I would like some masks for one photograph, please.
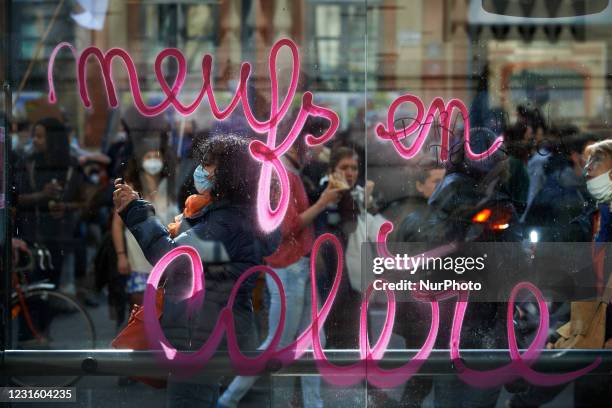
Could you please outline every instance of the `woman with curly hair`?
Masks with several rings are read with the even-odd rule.
[[[138,193],[127,184],[117,183],[114,198],[116,209],[124,223],[134,236],[151,264],[157,263],[161,257],[177,246],[188,245],[195,248],[206,262],[204,269],[206,295],[201,308],[188,318],[186,313],[187,303],[184,293],[191,285],[191,274],[188,268],[172,268],[167,271],[163,312],[161,324],[169,340],[180,350],[197,350],[209,337],[237,279],[250,267],[262,264],[264,257],[274,252],[279,238],[278,234],[264,235],[258,228],[255,209],[259,167],[249,153],[249,140],[231,134],[227,134],[196,141],[194,154],[199,164],[194,173],[194,184],[199,193],[210,194],[210,203],[199,210],[181,218],[174,239],[167,228],[154,216],[155,210],[151,204],[139,198]],[[200,375],[190,380],[177,380],[170,375],[168,379],[167,403],[172,407],[204,406],[215,407],[219,392],[219,377],[210,375]],[[252,299],[252,292],[256,277],[241,285],[233,310],[238,341],[242,350],[254,350],[256,345]]]

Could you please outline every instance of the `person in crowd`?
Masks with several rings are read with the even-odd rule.
[[[467,158],[461,141],[452,146],[453,158],[445,163],[446,173],[428,200],[429,211],[403,227],[409,227],[404,235],[413,242],[418,242],[423,250],[437,248],[441,243],[483,241],[505,241],[518,240],[511,231],[496,231],[479,228],[472,231],[472,216],[482,208],[510,208],[512,214],[513,209],[508,196],[503,193],[503,184],[507,178],[507,161],[503,152],[497,151],[485,159],[476,161]],[[468,308],[463,324],[463,332],[478,332],[479,336],[462,336],[460,348],[465,349],[504,348],[503,327],[499,324],[500,318],[505,311],[501,304],[493,302],[480,302],[477,308]],[[435,406],[454,406],[457,401],[461,401],[463,406],[494,407],[502,387],[481,390],[467,385],[455,376],[434,376],[433,381]],[[403,317],[396,331],[405,338],[407,347],[420,347],[426,338],[430,319],[430,311],[427,304],[409,300],[399,303],[399,308],[407,308],[397,312]],[[435,348],[449,348],[450,337],[455,301],[440,303],[440,328]],[[431,388],[426,378],[409,383],[406,395],[414,395],[411,400],[416,407],[426,396]],[[489,132],[479,132],[470,138],[474,149],[490,146],[496,136]],[[460,247],[452,254],[457,257],[470,249],[469,245]],[[504,253],[490,254],[500,258],[490,261],[503,263]],[[515,216],[507,221],[509,225],[519,224]]]
[[[343,263],[345,267],[336,300],[326,321],[328,346],[334,348],[357,347],[358,317],[360,295],[358,291],[361,287],[361,278],[355,276],[360,274],[360,243],[366,239],[365,234],[356,237],[356,233],[365,233],[365,224],[361,225],[362,230],[358,231],[358,224],[361,217],[365,217],[366,200],[371,203],[371,193],[373,189],[373,183],[369,182],[370,188],[366,190],[357,184],[359,177],[359,156],[354,149],[342,146],[332,150],[326,174],[319,182],[320,192],[330,187],[342,189],[338,202],[333,202],[327,205],[325,209],[318,217],[316,223],[318,236],[323,233],[332,233],[338,238],[344,251]],[[319,254],[318,264],[321,270],[320,274],[319,291],[324,299],[328,296],[336,274],[336,253],[333,247],[323,247]],[[348,273],[350,267],[354,274],[356,288],[352,288]],[[353,251],[348,254],[349,242]]]
[[[584,165],[585,167],[588,159],[588,147],[597,142],[601,140],[601,138],[596,136],[592,134],[586,134],[584,135],[583,140],[584,144],[583,145],[583,150],[581,153],[581,157],[578,162],[582,163],[582,165],[580,169],[581,174],[584,175]]]
[[[64,265],[66,256],[71,253],[74,243],[75,230],[79,221],[79,214],[84,205],[83,188],[84,178],[76,158],[71,155],[67,129],[57,118],[45,118],[37,122],[32,128],[32,150],[21,158],[16,165],[15,186],[17,209],[16,223],[17,237],[22,239],[39,253],[48,254],[44,270],[38,269],[40,277],[50,278],[53,283],[59,286],[63,268],[71,268],[68,264]],[[71,271],[64,271],[69,275]]]
[[[11,123],[10,132],[9,134],[10,138],[10,142],[11,150],[19,155],[23,154],[23,149],[26,141],[29,136],[30,130],[29,132],[30,123],[25,120],[19,120]]]
[[[367,148],[367,178],[376,183],[376,190],[374,196],[374,205],[382,215],[396,226],[412,211],[412,203],[415,195],[414,184],[406,181],[412,179],[415,166],[419,166],[421,162],[428,162],[439,154],[439,142],[429,138],[425,143],[419,154],[412,160],[407,161],[397,154],[393,145],[387,141],[376,136],[376,124],[386,120],[386,114],[382,112],[370,111],[368,115],[366,138]],[[400,121],[404,119],[405,125],[409,124],[409,120],[400,117]]]
[[[192,156],[192,147],[194,138],[198,131],[195,120],[187,120],[186,118],[182,118],[176,121],[172,134],[172,145],[176,150],[176,154],[179,159],[188,158]]]
[[[69,140],[71,155],[76,157],[80,165],[83,165],[88,162],[94,161],[106,165],[110,164],[110,158],[105,154],[101,152],[91,151],[82,147],[80,144],[80,140],[75,128],[72,126],[70,116],[64,111],[62,115],[62,120],[67,130]]]
[[[578,242],[589,240],[593,242],[592,253],[592,267],[585,271],[592,276],[582,276],[578,286],[590,292],[591,287],[595,289],[595,293],[588,293],[575,289],[577,298],[590,298],[594,300],[571,302],[569,322],[559,328],[550,338],[546,348],[562,349],[573,348],[612,349],[612,305],[612,287],[610,259],[607,249],[612,238],[612,217],[610,211],[612,200],[612,140],[604,140],[585,147],[587,159],[584,173],[588,191],[595,201],[596,205],[588,205],[580,216],[576,218],[567,226],[568,234],[565,240],[573,239]],[[589,376],[575,380],[574,395],[576,406],[606,406],[612,395],[612,389],[609,379],[604,376]],[[506,405],[510,407],[527,407],[540,406],[553,400],[567,385],[546,388],[533,386],[513,395]]]
[[[204,140],[198,140],[194,152],[199,165],[194,174],[194,183],[199,192],[210,191],[211,203],[195,214],[182,220],[176,237],[172,238],[167,228],[157,218],[152,204],[139,198],[139,194],[126,183],[117,182],[114,197],[116,208],[125,225],[134,236],[150,264],[155,264],[164,254],[180,245],[188,245],[196,248],[205,262],[204,269],[206,295],[200,308],[188,320],[186,308],[185,290],[190,287],[192,277],[188,267],[172,269],[166,272],[165,296],[161,324],[167,337],[180,350],[197,350],[209,336],[216,322],[221,309],[225,306],[232,288],[241,274],[251,267],[262,264],[264,257],[272,254],[278,245],[279,238],[277,233],[264,235],[257,224],[255,207],[258,179],[257,163],[249,155],[248,140],[231,134],[221,134]],[[167,402],[169,407],[216,406],[219,393],[219,377],[203,373],[191,379],[178,379],[171,373],[168,379]],[[240,287],[233,311],[238,342],[242,350],[253,350],[255,346],[254,321],[251,295],[255,278],[249,279]]]
[[[31,252],[26,242],[20,239],[16,238],[12,238],[11,241],[12,259],[14,263],[18,260],[19,256],[19,252],[24,252],[30,254],[31,254]]]
[[[320,232],[331,232],[338,236],[345,245],[348,239],[349,234],[355,230],[359,209],[356,199],[360,199],[364,205],[366,197],[363,187],[357,185],[357,181],[359,173],[359,167],[358,156],[354,149],[347,147],[339,147],[332,150],[326,174],[321,178],[319,185],[319,192],[324,191],[329,186],[342,190],[338,203],[330,203],[320,215],[317,221],[322,224],[322,228]]]
[[[108,222],[112,217],[113,212],[112,203],[112,189],[110,196],[108,193],[110,188],[112,188],[112,181],[109,173],[109,167],[97,162],[88,162],[83,166],[83,171],[87,181],[88,198],[86,211],[83,218],[89,224],[99,230],[96,234],[99,238],[105,230]]]
[[[285,346],[295,339],[311,322],[310,269],[309,255],[314,242],[314,232],[313,223],[318,215],[324,211],[329,204],[338,202],[346,187],[337,187],[330,185],[322,192],[317,202],[310,206],[304,186],[300,178],[300,173],[305,161],[305,145],[304,138],[300,137],[282,158],[288,173],[290,188],[290,199],[288,209],[280,228],[282,236],[280,246],[273,254],[265,258],[266,264],[272,267],[279,277],[285,290],[286,302],[286,318],[279,347]],[[256,381],[258,377],[241,377],[234,379],[219,400],[219,407],[235,407]],[[268,324],[269,329],[266,341],[261,346],[262,350],[266,348],[278,326],[281,306],[279,290],[270,276],[266,276],[267,287],[270,294],[270,306]],[[323,407],[320,393],[320,378],[316,376],[305,376],[301,378],[303,402],[305,407]],[[293,379],[283,378],[290,381],[282,393],[290,399],[293,393]],[[323,329],[320,336],[324,336]]]
[[[195,137],[202,138],[208,137],[208,131],[198,129],[195,120],[189,120],[183,118],[176,121],[172,134],[172,144],[179,162],[177,168],[177,190],[179,207],[181,207],[185,200],[193,191],[188,191],[194,170],[197,166],[192,151],[193,142]]]
[[[584,177],[584,171],[588,158],[587,148],[591,145],[601,140],[600,138],[593,134],[589,133],[580,133],[582,134],[577,134],[571,139],[564,142],[566,145],[569,152],[569,158],[572,163],[575,175],[582,180],[583,187],[582,187],[585,192],[589,192],[588,191]]]
[[[548,126],[544,117],[538,108],[529,108],[523,105],[518,105],[516,109],[516,115],[517,119],[516,123],[526,126],[527,130],[527,139],[533,141],[533,147],[536,148],[540,146],[545,147],[544,143],[547,135]],[[544,155],[544,151],[542,151],[542,155]]]
[[[505,185],[507,191],[518,214],[523,214],[526,208],[529,189],[529,178],[526,165],[529,159],[530,151],[530,142],[527,136],[527,128],[524,124],[518,123],[510,127],[504,132],[504,142],[506,151],[508,155],[509,177]]]
[[[542,229],[541,237],[545,240],[558,242],[564,233],[563,229],[576,217],[581,213],[588,198],[585,191],[583,178],[577,175],[572,161],[569,141],[578,135],[578,131],[574,126],[552,130],[555,138],[549,145],[550,152],[542,169],[543,182],[535,195],[528,204],[527,208],[521,219],[527,226],[535,226]]]
[[[371,123],[367,123],[368,121],[367,115],[369,113],[364,105],[358,108],[356,113],[348,125],[347,129],[338,132],[331,142],[332,144],[331,148],[334,150],[340,147],[349,147],[353,149],[357,152],[359,158],[359,162],[365,163],[366,155],[366,139],[367,141],[366,125],[373,125],[374,120],[370,119]],[[363,184],[363,175],[361,175],[359,182]]]
[[[155,215],[164,225],[170,223],[178,211],[173,192],[169,187],[169,180],[172,170],[169,166],[167,147],[161,138],[154,137],[150,140],[140,140],[136,152],[136,157],[130,160],[125,171],[124,182],[141,193],[143,198],[152,204],[155,209]],[[141,305],[148,277],[153,267],[147,260],[133,234],[125,228],[119,214],[115,212],[112,223],[112,232],[113,242],[117,256],[117,268],[120,274],[127,275],[126,290],[130,304]]]
[[[587,133],[576,133],[573,138],[565,142],[569,153],[568,157],[574,172],[574,178],[582,197],[584,197],[588,205],[592,206],[593,202],[593,198],[588,191],[586,180],[584,176],[584,171],[588,158],[588,147],[600,140],[597,136]]]
[[[320,181],[325,175],[329,166],[330,156],[331,149],[326,145],[316,145],[309,148],[305,154],[305,163],[301,171],[300,175],[310,202],[312,203],[316,202],[321,192]],[[327,122],[323,119],[311,117],[307,119],[303,132],[311,134],[317,137],[321,136],[326,128]]]
[[[133,143],[130,137],[130,130],[124,118],[120,119],[118,128],[105,154],[111,159],[108,168],[109,176],[114,179],[120,176],[124,171],[130,158],[133,154]]]
[[[527,201],[525,215],[532,202],[545,183],[546,177],[544,168],[551,154],[552,147],[550,141],[545,138],[552,136],[549,133],[548,128],[539,111],[535,110],[529,110],[520,106],[517,109],[518,123],[526,126],[527,131],[525,136],[529,145],[533,146],[527,166],[527,170],[529,175],[529,187],[527,195]]]
[[[399,242],[427,242],[426,230],[422,228],[422,223],[431,216],[432,208],[428,205],[428,201],[443,178],[446,172],[445,168],[438,167],[435,160],[423,161],[416,170],[415,189],[418,195],[412,199],[410,208],[412,211],[406,215],[397,229],[395,240]],[[428,329],[429,306],[423,303],[410,301],[399,301],[398,306],[398,314],[403,317],[396,321],[395,332],[403,338],[405,348],[412,349],[418,349],[422,345]],[[403,394],[403,400],[408,401],[406,406],[419,407],[430,392],[433,384],[431,377],[413,377],[406,385]]]
[[[415,189],[418,194],[414,199],[411,208],[412,211],[402,220],[396,235],[398,242],[423,242],[420,237],[421,231],[418,225],[423,219],[427,218],[430,210],[427,202],[432,195],[438,185],[444,177],[445,173],[445,168],[436,167],[436,162],[431,161],[422,164],[423,167],[419,167],[416,172]]]

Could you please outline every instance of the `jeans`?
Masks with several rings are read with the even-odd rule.
[[[281,281],[285,291],[286,305],[285,324],[278,349],[283,348],[296,339],[311,322],[311,299],[310,282],[309,259],[304,257],[295,263],[285,268],[274,269]],[[259,376],[238,376],[231,383],[219,400],[219,405],[223,407],[235,407],[257,380]],[[279,322],[281,306],[279,290],[270,275],[266,275],[266,283],[270,294],[269,329],[268,337],[258,349],[265,350],[270,343]],[[302,387],[303,403],[306,408],[323,406],[320,394],[320,376],[305,376],[300,378]],[[278,395],[273,395],[273,406],[289,406],[293,393],[294,377],[280,377],[274,378],[274,389],[279,391]],[[322,327],[320,333],[322,346],[326,345]]]

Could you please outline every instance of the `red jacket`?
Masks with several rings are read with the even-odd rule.
[[[282,236],[280,245],[274,253],[264,259],[268,265],[274,268],[284,268],[296,262],[302,257],[310,253],[314,240],[314,231],[311,225],[301,228],[299,215],[310,207],[310,204],[303,183],[298,175],[290,169],[288,169],[288,175],[290,187],[290,192],[288,208],[281,225],[281,232]]]

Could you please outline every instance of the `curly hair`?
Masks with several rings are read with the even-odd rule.
[[[231,134],[218,134],[211,137],[196,137],[193,153],[198,163],[202,165],[211,164],[216,164],[214,182],[211,192],[213,200],[226,200],[233,204],[245,204],[253,206],[256,200],[259,171],[259,166],[255,159],[251,157],[249,150],[250,139]]]

